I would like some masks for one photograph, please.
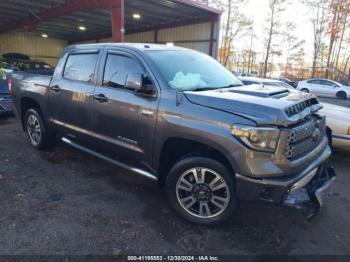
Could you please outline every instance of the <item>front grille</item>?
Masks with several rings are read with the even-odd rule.
[[[286,114],[290,117],[299,113],[306,109],[306,108],[311,106],[314,105],[319,104],[318,100],[316,98],[312,98],[310,99],[309,99],[294,105],[290,107],[285,110]]]
[[[326,133],[326,127],[325,118],[322,118],[314,116],[307,120],[303,123],[287,129],[288,135],[288,142],[286,148],[285,155],[287,159],[292,161],[304,156],[309,152],[316,148],[316,146],[320,144]]]

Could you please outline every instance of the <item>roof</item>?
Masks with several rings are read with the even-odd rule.
[[[29,31],[35,35],[48,34],[50,37],[64,39],[72,42],[81,40],[107,37],[111,36],[111,18],[109,5],[115,0],[48,0],[13,0],[9,1],[0,1],[0,33],[13,30],[22,32]],[[220,15],[221,11],[190,0],[125,0],[125,26],[126,34],[137,32],[148,31],[157,28],[167,28],[190,23],[205,21],[209,21],[214,16]],[[137,20],[132,17],[136,13],[141,14],[141,19]],[[77,29],[81,25],[85,26],[87,30],[83,32]]]
[[[136,49],[141,51],[156,50],[172,50],[176,51],[181,50],[189,50],[192,52],[197,52],[197,51],[190,49],[185,48],[176,46],[170,46],[159,44],[139,43],[100,43],[96,44],[86,44],[72,45],[67,47],[64,53],[68,50],[76,49],[78,51],[81,49],[95,49],[105,47],[120,47]]]

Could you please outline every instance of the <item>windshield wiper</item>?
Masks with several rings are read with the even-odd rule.
[[[198,88],[190,90],[188,91],[206,91],[218,89],[219,88],[205,87],[201,87],[203,88]]]
[[[224,89],[234,87],[238,87],[243,85],[240,84],[233,84],[229,85],[221,87],[205,87],[197,88],[190,91],[206,91],[213,90]]]
[[[230,84],[232,85],[228,85],[223,87],[216,88],[219,89],[224,89],[234,87],[239,87],[244,85],[241,84]]]

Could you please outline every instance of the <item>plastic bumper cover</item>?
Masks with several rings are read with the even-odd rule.
[[[263,201],[278,204],[282,204],[288,195],[289,194],[303,188],[307,189],[311,201],[315,203],[320,207],[322,204],[322,196],[324,192],[334,180],[336,176],[334,169],[327,164],[326,162],[330,154],[330,150],[325,150],[320,157],[311,164],[302,172],[294,176],[290,176],[287,178],[268,178],[256,179],[249,177],[247,177],[236,174],[236,191],[239,198],[243,200],[254,201]]]

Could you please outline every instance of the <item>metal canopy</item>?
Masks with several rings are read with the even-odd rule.
[[[34,35],[39,35],[46,34],[51,38],[57,38],[66,40],[72,42],[85,40],[98,39],[111,36],[111,12],[106,3],[113,4],[113,0],[81,0],[80,3],[86,5],[86,9],[80,5],[78,9],[70,8],[71,12],[67,12],[63,15],[59,12],[54,11],[61,8],[76,0],[2,0],[0,3],[0,33],[11,31],[29,32]],[[125,0],[125,34],[156,30],[183,25],[209,21],[218,16],[221,12],[189,0]],[[138,13],[142,18],[136,19],[132,16]],[[79,26],[84,26],[86,31],[79,30]],[[96,4],[98,8],[91,8],[91,4]]]

